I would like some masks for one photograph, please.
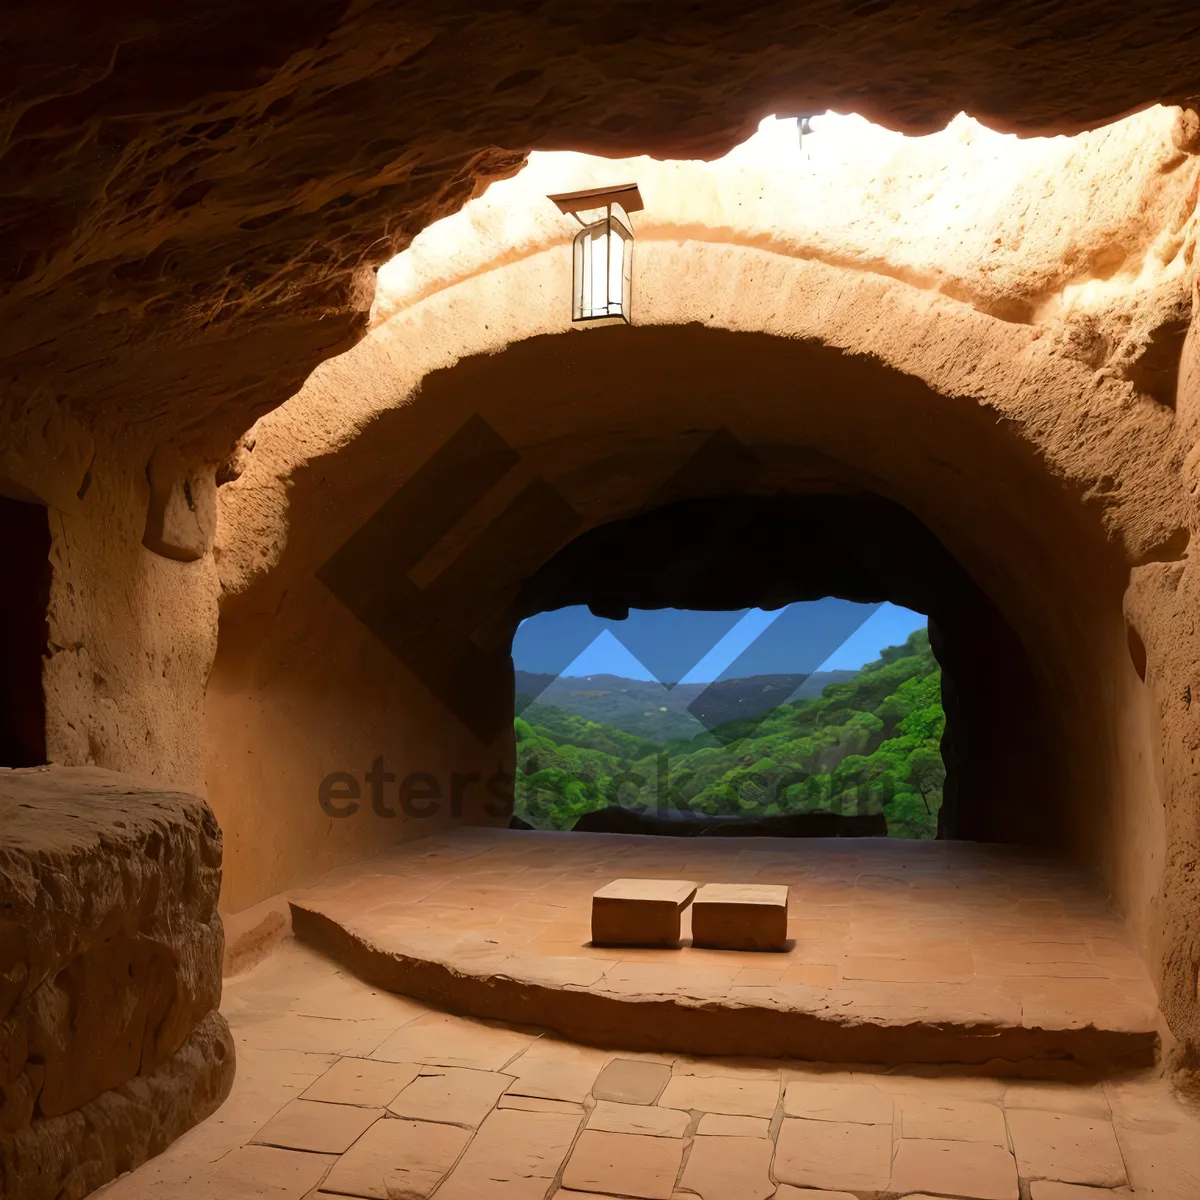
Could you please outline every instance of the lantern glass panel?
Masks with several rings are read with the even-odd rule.
[[[631,293],[633,236],[622,218],[624,214],[614,204],[603,218],[587,226],[576,236],[574,244],[574,291],[573,320],[590,320],[615,317],[629,321]]]

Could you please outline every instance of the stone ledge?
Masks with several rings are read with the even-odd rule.
[[[183,1133],[218,1109],[232,1088],[236,1059],[233,1037],[223,1017],[214,1010],[204,1018],[172,1056],[147,1075],[136,1077],[61,1116],[34,1119],[30,1126],[15,1134],[0,1134],[0,1196],[32,1200],[76,1200],[158,1154]]]
[[[95,768],[44,768],[0,771],[0,1135],[21,1133],[39,1120],[64,1117],[139,1076],[146,1077],[165,1065],[220,1002],[222,936],[216,905],[220,885],[221,835],[211,811],[200,797],[151,787],[129,777]]]
[[[688,845],[686,862],[662,839],[620,835],[540,833],[476,828],[419,840],[336,870],[290,897],[294,937],[330,955],[371,983],[459,1013],[549,1028],[572,1040],[607,1048],[875,1064],[958,1063],[993,1074],[1067,1078],[1151,1067],[1159,1058],[1161,1020],[1144,966],[1128,946],[1120,917],[1087,877],[1043,855],[1011,848],[966,843],[705,838]],[[612,876],[669,878],[673,865],[690,879],[710,883],[740,879],[790,885],[789,946],[779,953],[698,949],[686,935],[680,950],[616,950],[591,944],[587,912],[596,886]]]
[[[985,1073],[1037,1078],[1071,1078],[1144,1069],[1157,1063],[1160,1041],[1153,1029],[1045,1028],[962,1018],[915,1019],[910,1015],[861,1014],[771,1007],[760,1004],[657,995],[619,996],[582,987],[527,979],[442,962],[378,944],[308,903],[291,902],[295,938],[334,959],[366,983],[457,1013],[516,1024],[537,1023],[570,1040],[609,1049],[763,1058],[784,1057],[846,1064],[967,1064]]]

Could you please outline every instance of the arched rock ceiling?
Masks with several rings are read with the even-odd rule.
[[[371,287],[369,271],[492,179],[515,172],[530,147],[682,157],[715,157],[749,134],[764,113],[837,108],[911,132],[929,132],[963,109],[997,128],[1026,133],[1075,132],[1156,102],[1183,103],[1200,91],[1200,66],[1187,44],[1200,30],[1193,4],[1081,2],[1058,6],[1027,0],[1001,5],[939,0],[917,6],[850,0],[744,6],[713,0],[683,6],[549,2],[489,10],[449,0],[438,5],[320,0],[298,6],[273,0],[147,6],[123,0],[92,9],[51,0],[6,11],[0,107],[0,347],[10,416],[63,403],[87,418],[102,412],[151,440],[172,435],[216,453],[259,413],[288,397],[319,360],[345,347],[363,331]]]

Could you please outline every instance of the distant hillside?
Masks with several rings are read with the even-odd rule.
[[[516,813],[536,828],[569,829],[581,815],[615,804],[638,810],[693,812],[713,816],[748,817],[822,813],[874,818],[883,812],[890,837],[934,838],[946,771],[939,751],[945,720],[941,704],[941,673],[923,628],[842,681],[809,680],[808,688],[822,694],[760,712],[759,706],[795,681],[782,676],[755,676],[703,698],[713,711],[735,711],[742,715],[702,737],[662,738],[629,731],[667,724],[695,733],[696,724],[684,705],[705,690],[693,684],[668,691],[656,685],[608,676],[558,681],[515,720],[517,758]],[[623,727],[569,710],[567,705],[622,714]]]
[[[857,671],[816,672],[805,680],[800,676],[755,676],[712,684],[679,684],[669,690],[660,684],[610,675],[556,678],[546,686],[547,677],[516,671],[517,714],[521,713],[532,696],[538,705],[555,707],[592,721],[656,742],[689,739],[720,723],[757,715],[787,700],[794,692],[798,700],[818,697],[826,686],[855,678]],[[689,709],[693,705],[705,718],[703,725]]]

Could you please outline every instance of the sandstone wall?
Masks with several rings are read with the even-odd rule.
[[[916,21],[896,6],[773,4],[742,12],[723,2],[637,16],[558,3],[492,14],[449,2],[428,13],[394,3],[243,6],[215,0],[160,14],[117,2],[79,22],[74,7],[52,0],[7,14],[1,139],[0,494],[47,505],[53,564],[45,705],[47,755],[57,762],[132,771],[192,790],[209,774],[238,866],[228,894],[238,905],[316,865],[353,855],[406,828],[397,818],[336,832],[311,824],[311,767],[356,760],[368,745],[406,763],[493,767],[495,746],[480,751],[320,593],[311,573],[480,397],[465,395],[444,415],[405,404],[427,373],[541,334],[564,334],[562,319],[488,328],[495,299],[519,308],[563,291],[562,261],[544,240],[526,246],[532,272],[498,283],[484,255],[475,309],[442,292],[404,308],[394,354],[372,347],[339,401],[258,433],[271,453],[229,497],[220,585],[209,545],[215,468],[254,419],[295,393],[318,362],[349,347],[368,327],[373,271],[422,229],[521,167],[529,149],[569,146],[610,154],[717,155],[745,136],[763,113],[846,108],[914,133],[938,128],[963,108],[1011,131],[1073,134],[1146,107],[1200,95],[1195,61],[1179,50],[1192,18],[1178,5],[1007,5],[1001,13],[943,2]],[[1175,362],[1190,313],[1193,120],[1171,139],[1151,119],[1125,162],[1142,162],[1141,184],[1123,188],[1104,134],[1079,159],[1104,163],[1085,186],[1044,207],[1052,169],[1015,209],[999,247],[968,263],[921,262],[842,228],[826,242],[701,214],[658,233],[665,283],[763,288],[748,313],[700,294],[645,304],[653,319],[826,342],[847,358],[875,356],[932,392],[995,416],[995,428],[1029,450],[1008,458],[1031,507],[1016,524],[989,526],[1005,476],[960,513],[1029,544],[996,562],[953,523],[970,474],[931,433],[922,463],[936,484],[874,475],[869,446],[850,453],[831,391],[822,478],[880,489],[923,511],[1048,656],[1081,772],[1065,810],[1101,803],[1102,820],[1074,821],[1078,852],[1104,865],[1163,972],[1167,1011],[1176,1032],[1198,1045],[1196,911],[1192,589],[1182,530],[1191,531],[1194,373],[1184,379],[1174,420]],[[682,433],[745,407],[747,437],[794,440],[780,386],[760,413],[729,380],[721,397],[661,411],[631,398],[625,410],[563,409],[561,392],[522,407],[518,386],[491,416],[529,415],[504,433],[528,456],[536,446],[591,522],[638,504],[638,491],[687,453]],[[120,1084],[6,1144],[5,1185],[32,1165],[70,1197],[157,1148],[220,1098],[231,1062],[220,1028],[207,1016],[142,1085]],[[383,431],[358,478],[334,471],[324,502],[314,480],[361,432]],[[227,592],[225,637],[208,714],[223,741],[210,760],[204,701],[221,587]],[[1093,239],[1032,237],[1076,213],[1103,218]],[[703,341],[647,349],[641,361],[692,367]],[[331,671],[294,657],[315,632],[345,665]],[[585,462],[567,454],[600,415],[595,451]],[[1006,330],[964,334],[965,308]],[[298,831],[277,857],[265,841],[281,823]],[[482,653],[498,656],[504,629],[481,626]],[[1035,240],[1041,273],[1009,271]],[[716,244],[694,269],[688,238]],[[479,604],[501,614],[506,595],[483,592]],[[207,1078],[205,1099],[174,1084]],[[253,641],[278,610],[279,630]],[[571,360],[548,358],[572,382]],[[904,293],[900,311],[871,316]]]
[[[165,785],[203,792],[206,737],[203,722],[203,691],[216,646],[217,578],[211,553],[191,563],[169,559],[143,546],[150,492],[145,468],[152,448],[111,442],[99,446],[91,483],[82,500],[65,510],[50,508],[52,580],[49,613],[49,652],[43,673],[47,699],[47,749],[49,761],[66,765],[94,765],[154,779]]]
[[[987,161],[1027,163],[951,206],[944,174],[965,140],[975,156],[988,138],[963,126],[873,162],[873,187],[849,189],[833,230],[824,225],[848,162],[794,200],[791,216],[749,151],[712,166],[545,158],[425,236],[381,275],[374,332],[354,350],[321,366],[293,400],[255,425],[242,447],[239,478],[221,488],[217,557],[225,592],[222,625],[236,640],[253,612],[307,608],[269,638],[275,673],[259,682],[259,696],[288,691],[315,643],[299,630],[316,626],[329,594],[312,576],[470,418],[480,414],[521,460],[417,568],[418,584],[439,597],[439,578],[469,580],[475,598],[451,616],[485,646],[507,635],[507,609],[527,565],[506,565],[503,551],[472,564],[468,549],[499,535],[503,515],[532,480],[546,479],[579,518],[575,528],[526,526],[507,551],[547,560],[576,532],[644,508],[705,432],[724,427],[771,464],[758,489],[860,489],[902,503],[939,536],[1013,625],[1038,671],[1065,770],[1029,780],[1029,808],[1056,814],[1040,829],[999,819],[998,836],[1057,838],[1106,877],[1163,978],[1177,1032],[1196,1020],[1165,925],[1183,920],[1189,903],[1169,881],[1178,813],[1196,808],[1192,793],[1173,790],[1162,760],[1175,753],[1125,623],[1128,574],[1182,572],[1195,506],[1180,477],[1188,447],[1174,410],[1174,374],[1154,367],[1190,307],[1197,161],[1179,151],[1175,113],[1150,114],[1089,144],[990,144]],[[635,328],[569,328],[569,227],[538,196],[619,176],[639,179],[648,209],[636,217]],[[251,806],[212,775],[213,799],[232,842],[241,842]],[[462,723],[428,690],[416,708],[437,744],[464,736]],[[225,677],[238,671],[218,658],[208,719],[228,731]],[[298,722],[306,744],[334,747],[330,721],[316,712]],[[933,213],[909,202],[922,195],[920,170],[944,184]],[[316,844],[298,828],[287,849],[297,874]],[[927,235],[935,216],[950,222],[943,259]],[[322,862],[352,854],[365,840],[320,853]],[[349,679],[329,691],[353,712]],[[233,759],[243,740],[231,733],[220,754]],[[396,691],[394,725],[412,721]],[[1098,192],[1123,160],[1127,174]],[[403,529],[389,545],[405,560]]]
[[[1065,10],[1020,0],[995,11],[936,0],[916,20],[906,10],[827,0],[732,8],[723,0],[705,0],[685,12],[551,2],[535,9],[485,10],[474,4],[321,3],[304,7],[263,0],[251,15],[230,0],[201,0],[180,12],[115,2],[82,25],[68,0],[18,5],[9,15],[0,116],[4,196],[0,357],[5,362],[5,410],[60,402],[91,425],[98,419],[212,450],[225,448],[257,415],[290,396],[317,363],[361,335],[370,294],[363,276],[396,253],[421,229],[520,165],[527,149],[572,147],[602,153],[710,158],[742,140],[767,112],[855,111],[908,133],[934,130],[965,109],[999,129],[1068,134],[1099,126],[1157,101],[1173,105],[1200,93],[1200,72],[1179,41],[1191,31],[1191,12],[1175,0],[1130,5],[1084,0]]]
[[[512,768],[512,750],[506,741],[482,745],[447,718],[437,700],[316,580],[309,576],[293,580],[274,612],[225,621],[207,698],[207,725],[209,740],[208,795],[226,838],[222,910],[234,914],[289,887],[308,882],[335,865],[371,855],[390,843],[444,829],[453,821],[488,821],[484,805],[503,808],[479,783]],[[454,776],[477,775],[454,799]],[[406,801],[401,804],[401,782],[416,773]],[[381,563],[379,585],[385,587],[389,574]],[[368,777],[377,769],[381,774],[374,788]]]

